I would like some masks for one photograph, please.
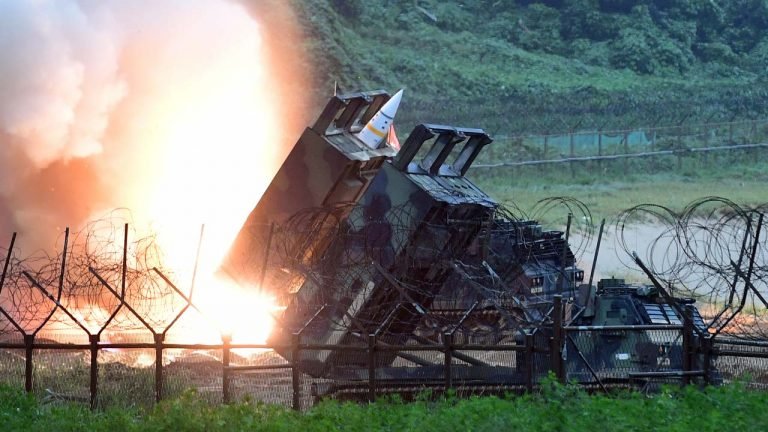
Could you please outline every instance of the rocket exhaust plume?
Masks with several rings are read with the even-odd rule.
[[[47,228],[80,222],[115,207],[130,207],[135,218],[158,223],[189,221],[192,225],[208,224],[211,231],[218,214],[232,211],[226,198],[236,189],[247,215],[283,151],[279,146],[283,126],[273,104],[278,97],[266,57],[261,25],[240,4],[223,0],[176,0],[160,2],[43,1],[29,2],[0,2],[0,223],[3,230],[17,229],[29,241]]]
[[[297,47],[297,27],[287,3],[277,0],[245,4],[226,0],[108,1],[72,0],[0,1],[0,241],[6,242],[12,231],[19,231],[19,242],[25,250],[52,247],[60,229],[97,218],[118,207],[129,208],[135,225],[153,230],[171,268],[192,267],[201,223],[205,225],[200,274],[212,274],[286,152],[280,143],[291,143],[303,119],[301,101],[285,106],[287,89],[301,88],[300,53],[295,49],[282,58],[272,42]],[[260,8],[269,13],[266,21],[259,21]]]

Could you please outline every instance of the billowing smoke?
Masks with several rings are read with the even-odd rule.
[[[84,222],[116,207],[127,207],[141,223],[172,224],[228,223],[236,231],[238,222],[221,215],[244,217],[260,195],[285,150],[284,144],[294,139],[297,128],[286,113],[300,111],[301,104],[288,104],[285,89],[301,87],[302,78],[293,72],[299,62],[299,49],[283,57],[270,41],[279,41],[283,46],[298,46],[293,18],[285,2],[274,0],[247,5],[225,0],[104,1],[100,0],[0,0],[0,241],[9,238],[12,231],[19,231],[22,244],[40,248],[52,246],[58,230]],[[269,18],[282,22],[262,22],[258,9],[269,7]]]

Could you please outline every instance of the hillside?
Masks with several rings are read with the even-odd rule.
[[[422,0],[295,0],[303,24],[319,97],[330,93],[336,82],[343,91],[379,88],[391,90],[404,87],[407,93],[399,121],[409,126],[417,121],[435,121],[479,126],[496,133],[556,131],[580,127],[617,127],[765,116],[768,91],[766,68],[768,57],[768,4],[765,0],[476,0],[454,1]]]

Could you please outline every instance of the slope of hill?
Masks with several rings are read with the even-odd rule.
[[[505,0],[438,1],[434,0],[309,0],[294,1],[304,25],[318,93],[327,96],[336,83],[344,90],[406,87],[407,93],[400,122],[435,121],[478,125],[496,133],[558,131],[572,127],[646,125],[686,121],[756,117],[765,115],[768,85],[765,67],[768,54],[768,2],[761,0]]]

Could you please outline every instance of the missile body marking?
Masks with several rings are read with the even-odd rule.
[[[403,90],[401,89],[386,102],[382,107],[356,136],[359,139],[367,146],[372,149],[376,149],[380,148],[386,137],[401,101]]]

